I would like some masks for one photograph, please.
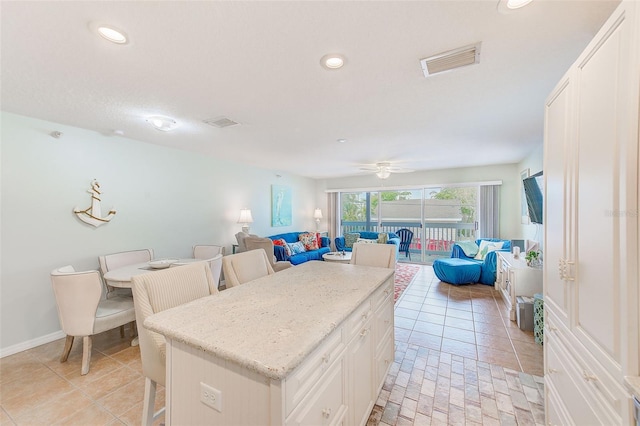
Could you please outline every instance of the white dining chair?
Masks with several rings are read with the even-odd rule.
[[[259,249],[238,253],[223,257],[223,270],[225,278],[225,284],[226,288],[237,286],[258,278],[275,273],[270,263],[266,253],[263,249]]]
[[[148,262],[152,260],[154,256],[153,249],[142,249],[138,250],[128,251],[99,256],[99,262],[100,270],[103,276],[110,270],[118,269],[128,265],[139,263]],[[113,295],[132,295],[129,289],[119,289],[116,287],[110,285],[109,281],[105,279],[105,281],[107,292],[107,299]]]
[[[124,326],[135,321],[135,314],[133,300],[129,297],[113,297],[109,299],[103,299],[103,284],[100,274],[97,270],[81,271],[76,271],[70,264],[52,271],[50,275],[57,307],[60,324],[66,336],[65,346],[59,362],[66,362],[72,347],[75,337],[83,337],[83,351],[81,371],[81,375],[85,375],[89,372],[92,348],[92,336],[111,329]],[[133,334],[134,328],[132,323],[131,329]]]
[[[374,266],[395,269],[396,265],[396,252],[397,248],[395,244],[378,244],[356,243],[352,247],[352,255],[350,263],[355,265]]]
[[[137,322],[143,373],[145,377],[145,392],[143,404],[142,425],[151,425],[164,411],[164,407],[157,412],[154,411],[157,384],[165,385],[166,375],[166,343],[163,335],[150,331],[144,327],[144,320],[154,314],[180,305],[196,299],[218,293],[217,283],[212,275],[210,265],[206,262],[196,262],[186,265],[148,273],[132,277],[135,309],[135,314]]]
[[[196,259],[210,259],[214,257],[219,254],[224,256],[225,252],[225,247],[218,245],[193,245],[193,257]]]

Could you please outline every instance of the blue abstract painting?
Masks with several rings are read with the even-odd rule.
[[[292,211],[291,188],[287,186],[279,185],[272,185],[272,227],[291,226],[292,222]]]

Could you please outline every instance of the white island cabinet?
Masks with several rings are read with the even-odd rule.
[[[393,269],[388,269],[323,262],[308,262],[297,266],[151,316],[144,323],[145,327],[164,335],[167,341],[166,424],[171,425],[365,425],[394,357],[393,310]]]

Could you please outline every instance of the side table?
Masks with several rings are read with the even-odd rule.
[[[506,306],[509,310],[510,314],[510,320],[516,321],[516,296],[523,296],[533,297],[537,293],[542,293],[543,289],[543,280],[542,269],[527,266],[526,262],[522,256],[516,259],[512,253],[507,252],[497,251],[497,270],[496,289],[500,291]]]

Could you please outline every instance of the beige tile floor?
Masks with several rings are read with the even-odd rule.
[[[544,424],[542,388],[542,348],[534,343],[532,333],[521,332],[515,324],[505,319],[505,310],[497,292],[491,287],[477,285],[456,287],[437,281],[430,266],[424,266],[396,303],[396,358],[370,417],[369,425],[487,424]],[[66,364],[58,362],[64,343],[63,339],[0,359],[0,425],[140,425],[144,385],[138,347],[130,347],[130,338],[121,339],[117,329],[95,337],[90,373],[85,376],[80,376],[81,344],[77,341]],[[164,405],[164,389],[160,389],[156,406]]]

